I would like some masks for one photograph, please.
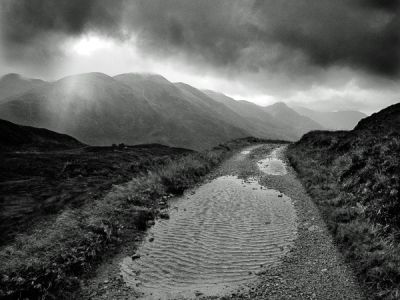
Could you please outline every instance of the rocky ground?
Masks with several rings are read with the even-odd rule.
[[[346,264],[336,248],[331,236],[327,230],[318,210],[303,188],[294,171],[289,166],[287,175],[279,176],[271,176],[261,173],[256,166],[256,161],[265,157],[274,146],[266,145],[252,151],[245,160],[230,159],[214,172],[208,176],[207,180],[223,175],[234,174],[244,177],[251,176],[259,176],[261,184],[269,188],[275,189],[291,197],[297,212],[298,224],[298,237],[288,255],[275,267],[258,274],[258,279],[242,287],[221,299],[366,299],[361,290],[352,272]],[[123,257],[134,254],[136,248],[140,242],[140,237],[132,241],[127,238],[122,250],[99,268],[94,276],[83,283],[83,289],[82,299],[135,299],[140,296],[135,290],[125,285],[120,275],[119,264]],[[200,294],[196,294],[197,298],[206,299]],[[208,297],[208,299],[217,299],[217,297]]]

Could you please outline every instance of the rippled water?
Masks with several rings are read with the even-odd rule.
[[[219,295],[236,288],[238,284],[254,278],[258,272],[274,264],[286,253],[296,234],[295,213],[290,198],[274,190],[264,188],[254,180],[245,182],[233,176],[223,176],[203,185],[197,189],[195,194],[190,194],[170,203],[170,220],[160,220],[150,229],[146,240],[139,249],[140,259],[133,260],[129,257],[125,258],[121,265],[121,272],[126,282],[144,293],[146,298],[175,298],[179,296],[194,297],[196,291],[209,295]]]
[[[266,158],[261,160],[257,162],[257,164],[260,170],[265,173],[271,175],[283,175],[287,174],[287,170],[284,161],[280,159],[280,155],[283,150],[283,147],[279,147],[272,151]]]

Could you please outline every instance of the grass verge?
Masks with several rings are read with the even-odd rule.
[[[296,170],[306,189],[320,209],[341,251],[352,265],[360,281],[368,290],[367,294],[376,299],[400,299],[400,202],[398,194],[399,182],[399,170],[400,136],[392,132],[378,135],[368,131],[336,132],[325,132],[321,131],[308,133],[298,142],[289,146],[287,154],[291,164]]]

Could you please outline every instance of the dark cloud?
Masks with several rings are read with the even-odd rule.
[[[66,37],[77,35],[89,30],[117,34],[120,26],[120,18],[123,12],[122,1],[118,0],[114,1],[100,0],[41,0],[37,1],[23,0],[5,0],[0,3],[0,13],[2,42],[5,54],[10,60],[30,59],[34,60],[38,58],[50,59],[62,52],[58,47]]]
[[[379,7],[374,1],[356,2],[343,0],[333,1],[326,0],[312,1],[303,0],[294,2],[287,0],[280,1],[257,1],[256,8],[260,10],[260,19],[266,19],[263,33],[267,36],[269,42],[278,42],[290,48],[300,50],[310,59],[311,63],[324,67],[335,65],[342,65],[358,68],[388,76],[398,76],[400,65],[399,55],[400,45],[398,4],[389,6],[388,1],[383,1]]]
[[[331,67],[342,66],[392,78],[399,76],[400,66],[400,13],[398,0],[295,0],[146,0],[118,1],[102,0],[3,0],[1,4],[3,38],[7,53],[15,58],[24,54],[24,49],[34,52],[36,48],[44,53],[51,53],[62,38],[71,35],[77,35],[89,31],[94,31],[121,39],[126,33],[135,35],[141,47],[148,53],[155,55],[183,56],[195,63],[212,68],[223,68],[232,72],[286,72],[289,76],[312,73],[317,69],[326,69]]]
[[[356,1],[340,0],[336,1],[326,0],[293,0],[225,1],[174,1],[157,0],[153,1],[135,1],[131,8],[129,24],[139,35],[150,50],[172,52],[177,51],[193,56],[199,56],[215,66],[221,65],[241,69],[280,68],[288,61],[288,68],[294,68],[292,55],[303,56],[298,72],[304,72],[304,60],[311,65],[326,68],[333,66],[347,66],[390,77],[398,77],[400,67],[400,13],[398,0],[360,0]],[[273,53],[279,47],[281,54]],[[250,51],[252,56],[245,57]]]
[[[399,1],[397,0],[359,0],[359,4],[362,5],[369,6],[373,8],[376,8],[389,11],[392,12],[399,8]]]

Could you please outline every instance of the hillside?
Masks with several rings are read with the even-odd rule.
[[[8,98],[14,96],[22,94],[32,89],[41,87],[47,84],[45,81],[38,79],[33,79],[25,78],[18,74],[10,73],[0,78],[0,103],[8,101]]]
[[[301,136],[305,133],[313,130],[324,129],[320,124],[305,116],[299,114],[295,111],[282,102],[279,102],[272,105],[264,107],[263,109],[270,114],[276,119],[282,123],[293,128],[294,134]]]
[[[74,138],[67,135],[58,133],[45,129],[18,125],[11,122],[0,119],[0,151],[9,150],[27,150],[38,149],[43,150],[66,149],[76,148],[86,146]]]
[[[288,140],[297,140],[301,136],[296,133],[294,128],[290,125],[284,124],[273,116],[264,110],[262,107],[250,102],[242,100],[239,101],[231,98],[223,94],[208,90],[203,92],[214,100],[223,104],[250,122],[252,127],[250,130],[254,136],[268,136],[282,138]],[[303,135],[305,132],[302,132]]]
[[[63,151],[27,152],[1,152],[2,163],[0,169],[0,246],[12,240],[16,234],[23,233],[41,222],[67,208],[79,208],[103,197],[116,185],[130,181],[134,176],[138,176],[142,173],[159,168],[171,162],[172,159],[176,159],[193,152],[186,149],[170,147],[156,144],[121,147],[87,147]]]
[[[325,131],[317,131],[306,134],[297,142],[289,147],[288,155],[292,164],[297,170],[307,189],[321,209],[331,230],[336,238],[343,252],[352,263],[360,279],[377,299],[396,299],[400,292],[400,260],[398,256],[400,249],[400,203],[399,199],[400,179],[400,104],[395,104],[360,121],[354,130],[333,132]]]
[[[362,119],[368,116],[358,111],[346,111],[326,112],[318,111],[309,109],[304,107],[297,106],[292,108],[298,113],[309,118],[322,125],[325,129],[342,130],[352,130],[361,119]]]
[[[377,134],[382,133],[400,133],[400,103],[397,103],[386,108],[377,113],[372,114],[370,117],[363,119],[359,122],[355,128],[356,131],[365,130],[372,131]]]
[[[245,137],[251,134],[238,124],[230,122],[228,118],[222,116],[229,116],[231,112],[225,108],[212,101],[205,102],[200,98],[181,89],[179,85],[173,84],[160,75],[148,74],[122,74],[114,77],[114,78],[130,87],[133,91],[135,95],[140,95],[145,99],[160,118],[166,120],[167,125],[163,128],[169,131],[165,134],[154,137],[161,139],[161,143],[173,144],[180,143],[180,146],[184,146],[196,149],[205,149],[216,145],[223,141],[233,138]],[[222,109],[223,113],[219,113]]]

